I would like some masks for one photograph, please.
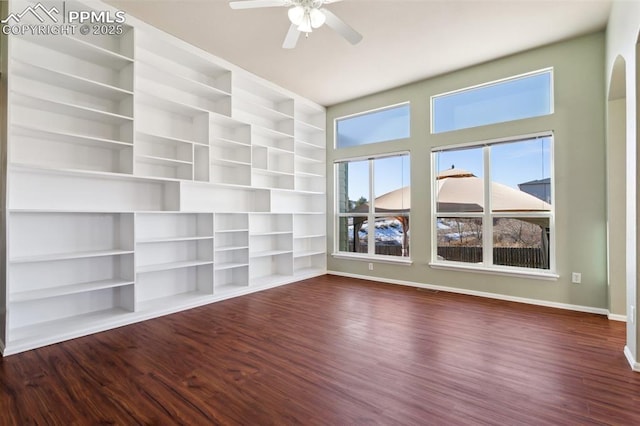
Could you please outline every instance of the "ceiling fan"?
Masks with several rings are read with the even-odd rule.
[[[244,0],[242,1],[230,1],[229,5],[233,9],[244,9],[274,7],[289,7],[288,14],[291,25],[287,33],[282,47],[286,49],[291,49],[295,47],[301,33],[305,33],[307,37],[309,33],[325,24],[343,37],[352,44],[357,44],[362,40],[363,36],[352,28],[330,11],[322,6],[342,0]]]

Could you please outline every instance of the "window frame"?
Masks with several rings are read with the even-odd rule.
[[[412,110],[411,103],[409,100],[398,103],[384,106],[343,116],[337,117],[334,120],[334,141],[333,146],[334,150],[340,150],[360,147],[370,145],[402,140],[406,140],[411,138],[411,114]],[[409,106],[409,136],[405,138],[399,138],[367,143],[353,146],[343,147],[338,147],[338,122],[342,120],[353,118],[396,108],[406,105]]]
[[[542,132],[453,145],[435,147],[431,149],[431,229],[432,233],[431,244],[431,260],[429,264],[432,268],[439,269],[468,270],[505,275],[525,276],[535,278],[556,280],[559,276],[556,267],[556,246],[555,209],[555,182],[554,151],[555,139],[553,131]],[[489,147],[507,143],[514,143],[541,138],[550,138],[550,200],[551,210],[547,212],[492,212],[491,179],[492,174],[491,165],[491,151]],[[468,148],[479,148],[483,148],[483,163],[484,205],[483,212],[446,212],[438,213],[437,208],[437,174],[436,153]],[[549,241],[549,269],[539,269],[493,264],[493,219],[506,217],[515,218],[532,218],[536,217],[549,219],[550,236]],[[480,264],[438,259],[438,236],[437,219],[440,217],[481,218],[483,222],[482,227],[483,236],[482,240],[483,260]]]
[[[389,153],[336,159],[333,163],[334,185],[334,195],[333,199],[334,203],[333,213],[334,219],[334,227],[333,234],[334,238],[333,257],[354,260],[374,261],[378,262],[387,263],[404,264],[409,265],[413,263],[412,256],[412,250],[409,248],[409,257],[399,256],[375,254],[375,234],[367,239],[368,247],[367,253],[360,253],[341,251],[339,246],[340,242],[340,219],[344,217],[366,217],[368,224],[375,223],[375,218],[382,215],[379,213],[375,213],[375,160],[388,158],[408,156],[409,164],[411,164],[411,156],[410,151],[403,150]],[[357,162],[358,161],[368,161],[369,171],[368,182],[369,180],[369,209],[367,213],[340,212],[340,192],[339,166],[343,163]],[[412,209],[410,208],[407,215],[410,225],[412,222]],[[411,186],[411,179],[408,184]]]
[[[516,121],[551,115],[555,113],[555,100],[554,96],[555,92],[554,86],[555,82],[554,67],[549,67],[499,79],[445,92],[430,96],[430,135],[436,135],[494,125]],[[549,113],[543,115],[490,123],[450,130],[435,132],[435,115],[434,100],[438,98],[481,88],[493,86],[503,83],[546,73],[550,73],[550,93],[549,95],[550,109]]]

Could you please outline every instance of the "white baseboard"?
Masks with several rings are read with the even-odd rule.
[[[624,354],[629,364],[633,371],[640,372],[640,365],[635,359],[628,346],[625,345],[624,350]]]
[[[614,321],[626,322],[627,320],[627,319],[626,315],[624,315],[608,313],[608,319]]]
[[[567,304],[556,302],[533,299],[472,290],[420,283],[355,274],[335,271],[327,271],[327,274],[386,283],[427,289],[460,294],[475,296],[534,305],[556,308],[574,311],[603,315],[608,316],[609,312],[607,309],[578,305]]]

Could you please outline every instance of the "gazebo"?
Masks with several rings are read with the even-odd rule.
[[[484,211],[484,180],[463,169],[452,168],[438,174],[436,200],[438,213],[458,213],[462,212],[479,213]],[[496,182],[491,182],[491,203],[493,212],[543,212],[552,210],[550,204],[530,194]],[[408,255],[408,243],[409,219],[407,215],[411,208],[411,195],[410,186],[405,186],[375,198],[374,203],[376,215],[388,213],[390,217],[399,221],[402,226],[403,234],[402,250],[404,255]],[[354,244],[357,244],[359,231],[366,219],[362,217],[354,217]],[[544,227],[546,223],[544,219],[532,218],[523,218],[522,220]],[[366,202],[351,211],[363,213],[368,211],[369,206]],[[545,231],[542,243],[548,244]]]

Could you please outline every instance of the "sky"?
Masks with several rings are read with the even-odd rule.
[[[342,148],[370,143],[407,138],[410,136],[410,104],[407,103],[394,107],[371,112],[339,120],[337,121],[338,144],[338,148]]]
[[[548,137],[494,145],[490,148],[491,169],[491,180],[511,187],[518,190],[518,184],[531,181],[550,177],[550,168],[551,138]],[[383,158],[374,160],[375,179],[374,184],[375,197],[405,186],[410,185],[410,161],[408,157],[397,157]],[[463,169],[472,173],[478,177],[484,177],[485,173],[483,169],[483,147],[470,149],[439,152],[435,154],[435,164],[437,173],[449,169],[453,165],[459,169]],[[362,196],[368,199],[369,166],[367,160],[349,163],[349,199],[356,201]],[[429,159],[412,159],[424,165]]]
[[[409,156],[405,156],[382,158],[374,160],[374,197],[378,197],[394,190],[410,185],[410,161]],[[369,198],[369,164],[368,160],[349,163],[349,200],[357,201],[361,196],[368,200]]]
[[[439,132],[548,114],[552,112],[551,89],[552,74],[547,72],[485,86],[472,90],[458,92],[435,99],[437,113],[434,118],[434,131]],[[491,146],[491,180],[518,189],[518,184],[550,177],[551,137]],[[338,148],[405,138],[409,137],[410,123],[410,104],[403,104],[398,106],[344,119],[338,121]],[[375,159],[375,197],[410,184],[409,161],[398,158]],[[441,172],[454,166],[471,172],[478,177],[484,177],[482,148],[440,152],[436,154],[436,171]],[[349,199],[357,200],[362,196],[368,199],[368,161],[349,164]],[[415,164],[425,164],[430,159],[414,158]]]
[[[491,180],[518,189],[518,184],[526,182],[550,177],[550,159],[551,137],[494,145],[490,147]],[[483,177],[485,173],[483,167],[483,147],[465,150],[447,151],[436,153],[436,170],[439,172],[450,169],[452,165],[459,169],[463,169],[471,172],[478,177]]]
[[[531,117],[546,115],[552,113],[551,84],[552,75],[549,71],[544,73],[536,74],[517,79],[509,80],[472,89],[434,97],[433,102],[434,117],[433,122],[434,134],[458,129],[467,128]]]

